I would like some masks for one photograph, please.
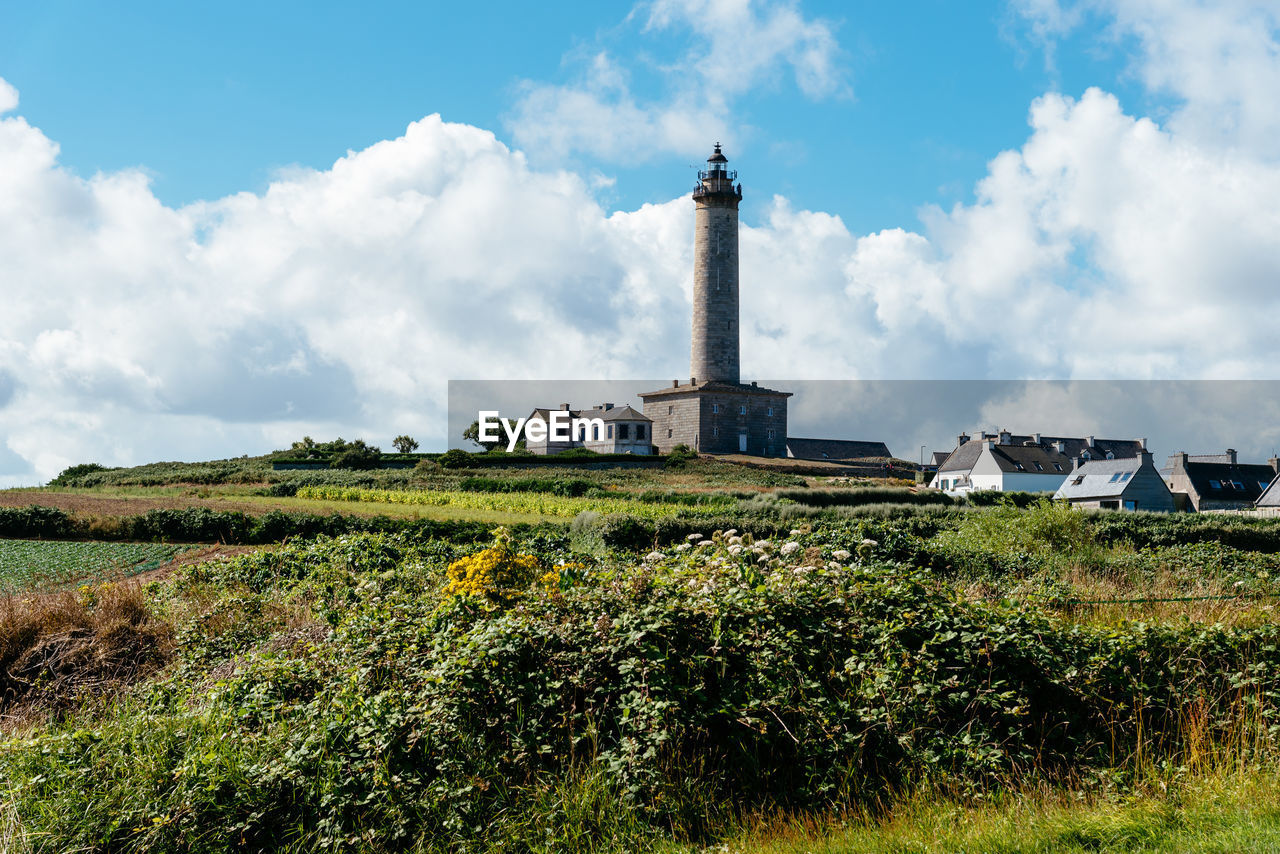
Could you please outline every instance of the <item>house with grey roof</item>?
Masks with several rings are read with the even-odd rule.
[[[1249,509],[1260,501],[1280,472],[1280,459],[1272,458],[1265,464],[1240,463],[1235,449],[1227,449],[1223,454],[1194,455],[1183,452],[1171,455],[1161,472],[1174,495],[1195,511]]]
[[[1146,449],[1146,439],[1125,440],[1103,439],[1092,437],[1055,437],[1037,433],[1023,435],[1001,430],[993,433],[983,432],[974,437],[961,433],[955,448],[941,464],[930,482],[931,487],[953,494],[983,490],[1041,492],[1055,493],[1076,465],[1075,461],[1135,458]]]
[[[1104,459],[1093,459],[1080,462],[1068,475],[1053,497],[1076,507],[1130,511],[1172,512],[1176,509],[1173,495],[1154,464],[1150,453],[1144,450],[1137,457]]]
[[[584,448],[598,453],[650,455],[654,453],[651,419],[628,405],[616,406],[611,403],[604,403],[590,409],[574,410],[567,404],[561,404],[558,410],[543,408],[534,409],[529,420],[538,419],[549,426],[556,417],[589,422],[576,435],[572,428],[559,437],[548,431],[544,434],[538,430],[530,440],[527,422],[525,436],[526,448],[536,454],[556,454],[572,448]]]

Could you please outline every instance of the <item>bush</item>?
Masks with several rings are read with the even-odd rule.
[[[472,463],[472,455],[460,449],[450,449],[440,456],[437,462],[439,466],[445,469],[453,469],[469,467]]]
[[[0,508],[0,537],[15,539],[61,539],[74,536],[72,518],[64,511],[54,508],[32,505],[21,508]]]
[[[363,440],[355,440],[334,456],[330,466],[336,469],[361,470],[375,469],[380,467],[382,455],[380,448],[365,444]]]
[[[48,486],[64,487],[80,485],[79,483],[85,476],[100,472],[110,471],[111,469],[96,463],[85,463],[71,466],[65,469],[56,477],[49,482]]]
[[[684,443],[680,443],[673,447],[666,456],[665,463],[665,467],[675,469],[682,468],[690,461],[698,458],[697,453],[688,445]]]

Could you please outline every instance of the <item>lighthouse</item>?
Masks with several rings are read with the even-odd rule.
[[[735,171],[731,171],[720,144],[716,143],[704,170],[699,170],[692,196],[694,204],[694,272],[689,382],[674,380],[669,388],[640,394],[645,416],[652,420],[652,443],[664,454],[680,443],[702,453],[783,456],[787,453],[787,400],[792,394],[741,382],[740,369],[739,261],[738,212],[743,193]]]
[[[738,207],[742,197],[741,185],[736,183],[737,173],[727,169],[728,161],[717,142],[704,170],[699,172],[693,195],[695,206],[695,239],[691,361],[690,378],[738,384],[740,380]]]

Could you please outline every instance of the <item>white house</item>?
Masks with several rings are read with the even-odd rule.
[[[957,446],[940,465],[929,486],[954,495],[983,490],[1039,492],[1055,493],[1075,466],[1075,460],[1136,458],[1145,448],[1145,440],[1111,440],[1092,437],[1053,437],[1040,434],[1020,435],[1003,430],[994,433],[981,432],[976,438],[961,433]]]

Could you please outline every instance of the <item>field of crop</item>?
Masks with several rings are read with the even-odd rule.
[[[90,582],[134,575],[169,561],[188,547],[153,543],[59,542],[0,539],[0,594],[34,590],[47,591],[82,582]]]
[[[624,513],[644,518],[662,518],[680,513],[684,515],[709,515],[723,511],[724,505],[688,506],[657,502],[652,503],[625,498],[595,498],[562,496],[546,493],[524,492],[491,493],[444,490],[388,490],[330,486],[305,486],[296,491],[299,498],[330,501],[367,502],[408,505],[445,506],[462,509],[521,513],[570,518],[584,512],[603,513]]]

